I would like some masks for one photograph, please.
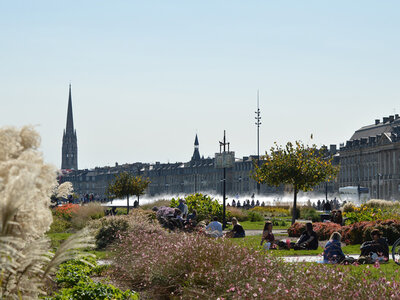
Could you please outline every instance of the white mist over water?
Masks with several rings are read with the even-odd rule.
[[[294,194],[287,194],[281,195],[275,194],[277,195],[255,195],[254,200],[256,203],[257,199],[260,203],[264,202],[266,206],[285,205],[291,205],[293,201]],[[306,205],[309,200],[312,204],[317,202],[319,199],[321,202],[326,199],[324,194],[306,193],[299,193],[297,196],[297,205]],[[140,198],[140,205],[150,204],[155,202],[159,200],[170,200],[173,198],[184,198],[188,194],[164,194],[151,197],[144,196]],[[246,200],[252,201],[251,196],[239,196],[227,195],[226,203],[231,205],[233,198],[237,204],[239,199],[240,202],[242,206]],[[103,205],[107,206],[113,206],[126,207],[127,203],[126,197],[125,199],[116,199],[112,201],[108,202]],[[222,195],[215,194],[205,194],[217,200],[222,204]],[[138,199],[134,196],[129,198],[129,206],[133,206],[134,202]],[[328,195],[328,200],[333,200],[336,196]],[[336,197],[339,201],[339,197]]]

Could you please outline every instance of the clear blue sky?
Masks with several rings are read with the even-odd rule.
[[[42,136],[42,150],[47,161],[60,167],[62,134],[66,122],[68,83],[72,82],[74,120],[78,138],[78,163],[81,168],[136,162],[165,162],[188,161],[192,155],[195,133],[199,135],[200,153],[208,157],[218,151],[224,128],[237,157],[256,153],[256,129],[254,122],[257,89],[259,89],[262,118],[260,143],[263,150],[269,149],[275,141],[281,144],[298,139],[309,144],[311,132],[317,145],[344,143],[358,127],[373,123],[374,119],[400,112],[400,34],[400,2],[396,1],[184,1],[1,1],[0,6],[0,102],[0,126],[34,124]]]

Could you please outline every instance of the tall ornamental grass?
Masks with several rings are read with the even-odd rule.
[[[110,272],[113,278],[129,288],[139,291],[142,299],[218,299],[371,299],[400,298],[399,283],[394,281],[387,281],[382,274],[382,280],[370,279],[366,270],[362,281],[353,277],[341,267],[318,264],[286,263],[276,258],[268,257],[263,253],[233,244],[231,241],[223,239],[217,240],[197,234],[169,233],[165,231],[156,224],[149,224],[146,220],[137,218],[136,220],[135,231],[119,235],[119,244],[114,247],[115,254]]]
[[[50,247],[49,241],[45,236],[45,232],[49,229],[52,222],[52,214],[49,208],[52,189],[56,184],[56,170],[51,166],[44,163],[41,153],[37,150],[40,143],[39,135],[30,127],[25,127],[18,129],[11,128],[0,128],[0,299],[37,299],[42,290],[44,279],[58,264],[71,257],[72,253],[69,249],[87,245],[83,236],[76,236],[66,241],[55,254],[49,253]]]

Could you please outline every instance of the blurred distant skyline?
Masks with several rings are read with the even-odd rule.
[[[149,1],[4,1],[0,3],[0,78],[2,85],[0,92],[0,126],[34,124],[42,137],[42,150],[46,161],[60,168],[62,134],[66,125],[68,88],[71,82],[74,121],[78,142],[78,167],[83,168],[138,162],[184,162],[191,159],[196,132],[199,138],[201,156],[212,157],[217,151],[225,129],[230,147],[240,157],[257,153],[255,114],[259,89],[262,123],[260,130],[260,153],[270,149],[275,141],[280,144],[296,140],[319,145],[340,144],[349,139],[355,130],[385,116],[400,113],[399,69],[400,71],[399,1],[199,1]]]

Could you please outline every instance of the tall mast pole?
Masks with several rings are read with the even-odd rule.
[[[261,124],[261,120],[259,104],[259,90],[257,90],[257,108],[256,115],[255,119],[256,119],[257,133],[257,166],[259,167],[260,154],[259,153],[259,129]],[[257,193],[259,196],[260,192],[260,184],[261,183],[257,182]]]

